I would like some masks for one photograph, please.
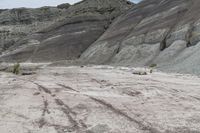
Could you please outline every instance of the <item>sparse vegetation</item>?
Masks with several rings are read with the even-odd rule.
[[[152,64],[148,66],[152,69],[150,69],[150,73],[153,73],[153,68],[157,67],[157,64]]]
[[[17,75],[20,73],[20,64],[18,63],[13,66],[13,71],[12,72]]]
[[[153,68],[157,66],[157,64],[151,64],[149,67]]]
[[[153,69],[150,69],[150,73],[153,73]]]

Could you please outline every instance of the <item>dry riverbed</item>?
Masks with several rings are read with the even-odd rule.
[[[194,76],[175,74],[168,74],[160,72],[156,72],[146,75],[139,75],[133,74],[134,68],[116,68],[105,66],[95,66],[91,67],[47,67],[38,70],[34,75],[18,76],[5,72],[0,72],[0,132],[3,133],[200,133],[200,78]]]

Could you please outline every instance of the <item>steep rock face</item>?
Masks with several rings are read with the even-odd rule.
[[[200,45],[199,44],[200,39],[199,34],[200,36],[200,14],[199,16],[200,8],[200,0],[145,0],[137,5],[127,13],[119,17],[101,37],[83,53],[80,60],[85,63],[102,64],[110,64],[132,66],[148,66],[152,64],[157,64],[159,68],[163,70],[167,70],[179,72],[186,72],[191,73],[200,74],[200,68],[199,70],[200,60],[199,51]]]
[[[66,18],[48,27],[43,29],[36,33],[22,39],[16,43],[12,47],[5,51],[1,57],[3,61],[23,61],[42,62],[55,61],[59,60],[74,59],[79,58],[82,52],[86,49],[103,34],[110,24],[112,20],[133,6],[132,3],[128,2],[125,0],[85,0],[83,1],[71,6],[66,9]]]

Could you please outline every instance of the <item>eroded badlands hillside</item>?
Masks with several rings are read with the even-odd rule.
[[[135,6],[127,13],[120,16],[105,33],[82,54],[81,58],[84,62],[98,64],[111,64],[131,66],[148,66],[152,64],[157,64],[159,69],[164,70],[187,73],[200,74],[200,69],[199,65],[200,61],[200,42],[199,44],[200,38],[200,20],[199,22],[200,16],[199,14],[200,10],[200,0],[144,0],[139,4]]]
[[[65,9],[66,18],[47,27],[43,28],[39,31],[20,39],[5,51],[1,55],[0,60],[7,62],[23,62],[27,61],[32,62],[51,62],[65,60],[76,60],[80,64],[106,64],[113,65],[136,66],[148,66],[152,64],[156,65],[158,69],[167,71],[196,74],[200,74],[200,52],[200,47],[199,43],[200,37],[199,14],[200,10],[200,0],[145,0],[134,6],[125,0],[85,0]]]
[[[32,28],[40,29],[35,32],[17,40],[7,50],[3,52],[1,57],[3,61],[14,62],[18,61],[19,62],[31,61],[34,62],[45,62],[62,60],[71,59],[76,59],[80,57],[83,51],[84,51],[103,34],[115,18],[133,6],[133,4],[125,0],[85,0],[68,7],[67,9],[63,9],[63,5],[58,6],[58,8],[50,8],[50,10],[45,11],[50,14],[49,17],[56,17],[60,21],[49,21],[54,24],[49,25],[45,22],[42,23],[46,26],[35,26]],[[43,15],[48,18],[48,15],[42,13],[44,12],[39,12],[41,16],[38,18],[43,19]],[[33,16],[30,16],[26,21],[31,21]],[[58,11],[51,14],[51,9]],[[34,9],[33,13],[37,11],[41,9]],[[26,27],[30,28],[32,26],[28,25]],[[13,10],[8,10],[9,13]],[[20,19],[24,17],[21,15]],[[32,10],[27,10],[30,12]],[[1,18],[4,20],[6,18]],[[25,30],[29,32],[29,30]]]
[[[60,19],[65,16],[66,12],[66,10],[62,8],[50,7],[41,7],[43,8],[33,9],[25,8],[9,9],[11,10],[5,9],[0,11],[0,52],[2,52],[6,50],[13,45],[20,39],[27,36],[28,35],[38,31],[41,30],[41,29],[49,26]]]

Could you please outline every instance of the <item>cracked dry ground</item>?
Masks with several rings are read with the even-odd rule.
[[[200,130],[200,79],[193,76],[174,74],[167,74],[159,72],[143,76],[133,75],[130,68],[96,67],[91,67],[47,67],[38,71],[37,74],[29,76],[17,76],[7,73],[0,73],[0,133],[7,133],[80,133],[198,133]]]

